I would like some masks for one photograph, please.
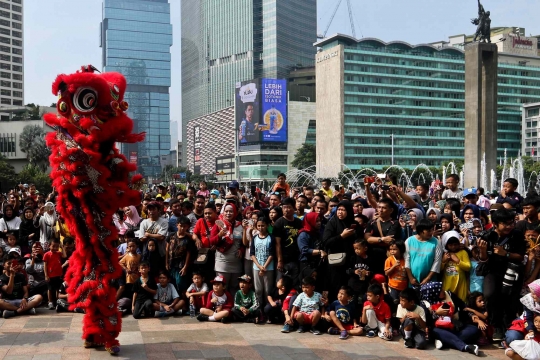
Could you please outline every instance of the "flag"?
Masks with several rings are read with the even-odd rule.
[[[531,156],[534,156],[535,148],[533,145],[531,151]]]

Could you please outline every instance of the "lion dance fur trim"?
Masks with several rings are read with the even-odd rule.
[[[117,251],[112,243],[119,238],[112,216],[118,208],[139,204],[141,199],[137,187],[142,181],[142,176],[138,175],[129,180],[129,173],[136,170],[136,165],[128,162],[115,146],[116,142],[135,143],[144,139],[145,134],[132,134],[133,122],[125,113],[129,105],[123,99],[126,86],[126,79],[119,73],[96,74],[93,65],[82,66],[80,71],[70,75],[60,74],[52,85],[53,94],[58,95],[57,114],[46,114],[44,120],[57,131],[47,134],[46,141],[51,150],[50,163],[52,168],[51,177],[57,193],[57,209],[75,238],[76,248],[69,261],[69,267],[66,276],[70,309],[81,308],[85,310],[82,339],[110,347],[119,345],[117,338],[121,330],[121,313],[117,310],[116,291],[112,283],[123,275],[119,264]]]

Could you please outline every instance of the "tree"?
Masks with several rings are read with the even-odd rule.
[[[297,151],[291,164],[294,167],[298,169],[305,169],[316,164],[316,148],[314,144],[310,144],[304,143]]]
[[[12,120],[41,120],[41,117],[40,106],[33,103],[30,103],[25,105],[27,109],[23,112],[13,116]]]
[[[19,183],[25,183],[29,184],[31,183],[35,184],[37,189],[46,196],[52,192],[52,181],[47,173],[39,167],[28,163],[18,175]]]
[[[13,166],[9,164],[6,158],[0,153],[0,192],[5,193],[11,188],[17,185],[17,175]]]
[[[37,125],[28,125],[24,127],[20,137],[19,144],[21,151],[25,152],[30,163],[40,169],[44,172],[47,168],[49,164],[49,159],[50,151],[46,145],[44,137],[45,137],[45,132],[43,128]]]

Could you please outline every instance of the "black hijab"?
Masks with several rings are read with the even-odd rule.
[[[323,236],[323,243],[329,254],[336,253],[341,253],[343,252],[350,253],[353,244],[357,236],[353,235],[346,238],[345,239],[341,238],[341,234],[345,229],[349,229],[354,222],[354,215],[352,203],[347,200],[339,202],[336,208],[336,213],[328,222],[325,228]],[[337,215],[337,211],[340,207],[344,207],[347,213],[346,217],[342,220],[339,219]]]
[[[17,216],[15,213],[14,207],[13,205],[8,203],[9,204],[5,204],[3,210],[3,218],[4,218],[6,222],[10,221],[16,217]],[[12,212],[12,215],[9,217],[7,216],[6,211],[9,208],[7,207],[11,208]]]

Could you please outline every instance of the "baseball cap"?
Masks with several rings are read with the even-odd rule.
[[[13,247],[15,248],[11,248],[8,253],[17,253],[20,257],[21,255],[21,249],[17,247]]]
[[[210,194],[218,196],[220,195],[220,192],[217,190],[215,189],[211,191]]]
[[[242,275],[242,276],[238,278],[238,281],[242,282],[251,283],[252,280],[250,276],[248,275]]]
[[[463,190],[463,197],[465,197],[469,195],[477,195],[477,189],[473,187],[474,188],[467,188]]]
[[[159,201],[152,201],[147,204],[147,208],[156,208],[161,209],[162,205]]]
[[[492,211],[501,210],[499,209],[504,209],[504,205],[500,203],[495,203],[490,206],[490,212]]]
[[[168,186],[163,182],[159,184],[158,187],[162,187],[165,188]]]
[[[214,199],[214,204],[219,204],[223,205],[224,204],[224,200],[222,199],[216,199],[215,201]]]
[[[225,280],[223,276],[218,276],[220,275],[216,276],[212,281],[209,282],[214,283],[220,283],[225,284]]]
[[[240,186],[239,185],[238,181],[232,180],[234,181],[232,181],[228,184],[228,188],[234,188],[239,189]]]

